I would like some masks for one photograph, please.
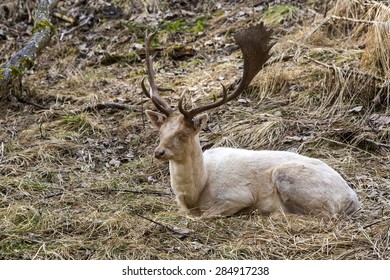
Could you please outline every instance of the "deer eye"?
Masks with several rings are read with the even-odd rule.
[[[189,138],[189,133],[187,132],[180,132],[178,135],[179,139],[181,140],[185,140]]]

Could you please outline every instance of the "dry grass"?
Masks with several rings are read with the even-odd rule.
[[[25,82],[34,86],[40,95],[47,92],[57,99],[43,98],[53,107],[48,111],[13,102],[0,104],[0,259],[390,259],[390,110],[388,29],[384,27],[390,16],[389,7],[382,3],[369,1],[338,0],[325,21],[321,16],[312,24],[296,28],[296,32],[281,38],[274,48],[275,58],[242,96],[242,102],[235,101],[212,112],[209,129],[201,134],[203,147],[228,146],[255,149],[293,150],[303,154],[323,159],[341,173],[357,193],[362,203],[362,209],[347,219],[338,219],[326,222],[312,217],[277,214],[266,216],[256,214],[204,221],[187,217],[177,212],[176,203],[170,189],[167,164],[155,161],[152,156],[158,137],[141,112],[110,109],[93,110],[98,103],[111,102],[125,103],[143,109],[153,107],[141,97],[139,83],[144,74],[144,65],[140,63],[107,66],[82,64],[72,52],[68,60],[61,47],[41,57],[42,66]],[[209,31],[200,37],[189,36],[194,48],[200,50],[198,56],[175,62],[163,54],[159,58],[157,80],[164,86],[177,87],[177,92],[171,95],[171,102],[175,103],[181,91],[188,87],[190,92],[189,103],[199,104],[221,90],[220,83],[232,83],[240,72],[239,51],[221,54],[206,42],[220,35],[229,44],[232,39],[226,32],[230,23],[226,19],[247,8],[239,6],[215,19],[220,24],[207,27]],[[61,63],[54,67],[50,59],[61,57]],[[118,25],[109,32],[125,32]],[[276,33],[281,32],[282,26],[275,24]],[[60,77],[69,70],[68,78]],[[246,25],[242,19],[236,26]]]

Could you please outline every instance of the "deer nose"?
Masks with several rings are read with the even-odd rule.
[[[163,158],[166,152],[164,149],[156,149],[154,153],[155,157],[155,158],[159,159]]]

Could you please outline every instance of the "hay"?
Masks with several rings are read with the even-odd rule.
[[[389,83],[388,85],[390,58],[390,49],[387,47],[390,43],[389,25],[390,11],[389,7],[382,3],[374,1],[366,2],[351,0],[346,0],[342,1],[337,1],[333,9],[330,11],[327,19],[321,23],[321,28],[315,27],[314,32],[310,32],[310,36],[305,36],[306,40],[320,46],[325,41],[327,45],[333,45],[338,44],[344,50],[333,54],[333,59],[325,58],[324,65],[331,69],[332,73],[328,76],[329,80],[323,87],[327,97],[326,107],[335,102],[337,108],[342,99],[351,103],[355,103],[360,102],[368,107],[375,106],[382,103],[387,109],[389,104]],[[359,55],[359,61],[354,61],[352,66],[347,67],[346,61],[342,58],[350,53],[354,53]],[[344,104],[348,102],[341,102]]]

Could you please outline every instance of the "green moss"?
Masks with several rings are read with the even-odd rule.
[[[32,68],[34,64],[34,60],[26,56],[24,57],[20,60],[21,67],[24,69],[30,69]]]
[[[271,7],[264,12],[262,16],[262,20],[266,22],[267,24],[276,25],[281,24],[283,21],[291,19],[297,16],[298,8],[294,6],[290,5],[279,5],[281,6]]]
[[[217,10],[214,14],[215,17],[219,17],[223,15],[224,13],[224,11],[222,10]]]
[[[47,185],[43,183],[39,182],[31,182],[31,188],[34,190],[38,191],[42,191],[47,189]]]
[[[49,183],[53,183],[55,179],[58,174],[57,172],[48,171],[48,172],[43,173],[41,176],[41,178],[45,181]],[[46,189],[46,186],[45,187]]]
[[[169,33],[193,33],[197,34],[201,32],[203,32],[207,25],[207,20],[211,17],[206,15],[198,18],[197,18],[195,22],[185,21],[186,20],[169,21],[165,22],[160,25],[160,29]]]
[[[196,24],[196,26],[195,26],[190,30],[197,34],[198,33],[203,32],[203,31],[205,28],[205,22],[201,19],[197,19]]]
[[[49,20],[43,20],[41,21],[35,22],[33,29],[33,34],[38,31],[42,30],[46,30],[44,29],[49,28],[52,36],[53,34],[54,36],[55,32],[56,32],[55,27]]]
[[[17,78],[22,76],[24,68],[25,69],[30,69],[33,67],[34,63],[34,62],[31,58],[25,57],[23,57],[20,61],[20,66],[10,66],[11,73],[13,78]],[[0,73],[5,72],[2,69]],[[3,75],[1,75],[1,78],[3,78]]]
[[[16,144],[15,146],[14,142],[10,141],[11,142],[5,142],[4,145],[4,149],[5,151],[10,153],[11,152],[15,151],[16,149]]]
[[[33,247],[34,247],[34,242],[29,240],[18,240],[8,239],[0,243],[0,247],[2,248],[0,251],[0,259],[1,259],[22,258],[25,252]]]
[[[184,61],[179,67],[179,69],[187,69],[191,67],[195,67],[203,64],[203,61],[199,59],[191,59],[193,60]]]
[[[10,67],[13,78],[17,78],[22,76],[22,69],[21,71],[20,67],[14,66],[12,66]]]
[[[188,28],[188,26],[186,22],[182,20],[178,20],[176,21],[171,21],[163,22],[160,27],[163,30],[171,32],[182,33]]]
[[[109,65],[116,63],[121,62],[128,64],[132,64],[140,61],[140,58],[138,54],[134,52],[131,52],[123,55],[115,54],[110,54],[103,58],[101,62],[101,64],[106,66]]]
[[[79,114],[77,115],[70,115],[64,116],[60,123],[61,123],[61,128],[69,132],[86,133],[94,133],[98,131],[102,131],[100,129],[95,123],[92,118],[85,114]]]
[[[140,39],[144,38],[146,29],[147,30],[149,30],[149,28],[148,26],[144,24],[140,24],[133,22],[127,22],[129,23],[124,23],[124,25],[128,30],[131,34],[135,34],[137,38],[141,38]]]

